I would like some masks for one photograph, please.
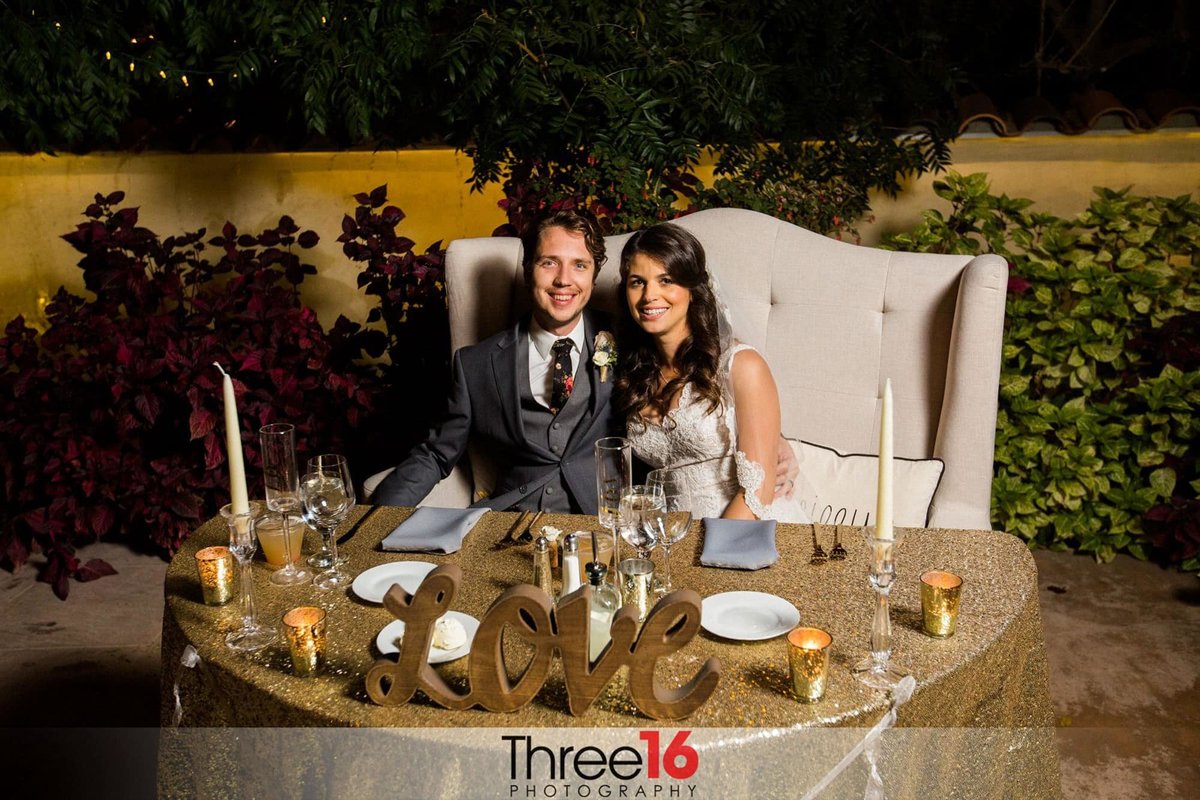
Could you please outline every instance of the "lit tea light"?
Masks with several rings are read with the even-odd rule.
[[[787,637],[792,686],[795,697],[802,702],[809,703],[819,701],[824,695],[828,678],[829,652],[833,637],[827,632],[819,628],[799,627],[792,630]]]
[[[930,570],[921,575],[921,590],[924,630],[928,635],[939,638],[946,638],[954,634],[958,614],[963,581],[961,577],[949,572],[937,570]]]
[[[226,604],[233,596],[233,556],[226,546],[213,546],[199,550],[196,554],[197,569],[204,603],[207,605],[218,606]]]
[[[295,673],[299,676],[306,677],[318,674],[324,666],[326,645],[326,611],[317,607],[298,607],[286,612],[282,619]]]

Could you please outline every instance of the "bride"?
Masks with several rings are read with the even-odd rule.
[[[668,222],[634,233],[621,252],[621,290],[628,315],[620,315],[617,342],[622,364],[614,383],[614,407],[627,419],[627,435],[637,457],[654,467],[670,467],[682,475],[689,488],[695,516],[811,522],[797,500],[774,496],[777,452],[781,445],[779,396],[767,363],[754,348],[733,341],[727,311],[714,290],[701,244],[689,232]]]

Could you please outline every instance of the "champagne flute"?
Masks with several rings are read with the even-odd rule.
[[[617,521],[622,494],[632,484],[632,452],[630,442],[622,437],[605,437],[596,441],[594,446],[597,492],[597,514],[600,527],[609,532],[612,540],[613,566],[608,572],[616,585],[616,565],[619,561],[617,543]]]
[[[659,537],[664,554],[664,577],[657,589],[659,593],[665,594],[673,591],[670,561],[671,547],[688,533],[692,520],[692,508],[691,495],[680,471],[664,468],[651,471],[647,477],[647,485],[656,488],[663,495],[665,512],[662,516],[663,524]]]
[[[343,456],[334,454],[323,454],[309,460],[308,469],[301,483],[301,494],[306,520],[320,531],[323,539],[329,542],[330,552],[330,568],[314,577],[313,584],[317,589],[327,590],[347,585],[353,580],[348,573],[339,569],[336,538],[332,535],[336,529],[346,518],[355,504],[355,493],[347,462]]]
[[[283,538],[285,550],[285,565],[271,575],[271,582],[276,585],[289,586],[311,581],[312,573],[294,564],[291,548],[290,525],[291,514],[300,509],[299,485],[295,451],[295,427],[287,423],[274,423],[261,427],[259,432],[262,454],[266,500],[268,508],[283,515]]]
[[[665,515],[665,502],[660,489],[649,485],[636,485],[631,487],[622,494],[619,509],[617,524],[621,537],[637,551],[638,557],[648,559],[659,538],[659,534],[663,527],[663,519]]]

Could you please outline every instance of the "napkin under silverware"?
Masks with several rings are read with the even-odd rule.
[[[775,563],[779,557],[775,542],[776,520],[739,520],[712,518],[703,518],[704,540],[700,561],[703,566],[755,570],[765,568]]]
[[[459,509],[428,507],[419,507],[381,542],[381,549],[391,551],[438,551],[452,554],[460,549],[464,538],[472,528],[490,509],[485,508],[475,509]]]

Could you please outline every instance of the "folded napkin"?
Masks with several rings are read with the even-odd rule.
[[[393,530],[381,543],[382,549],[392,551],[437,551],[452,553],[459,550],[466,535],[489,509],[459,509],[428,507],[419,507],[402,523]]]
[[[765,568],[775,563],[779,557],[775,542],[776,521],[771,519],[759,520],[742,520],[711,518],[703,518],[704,542],[700,560],[703,566],[755,570]]]

